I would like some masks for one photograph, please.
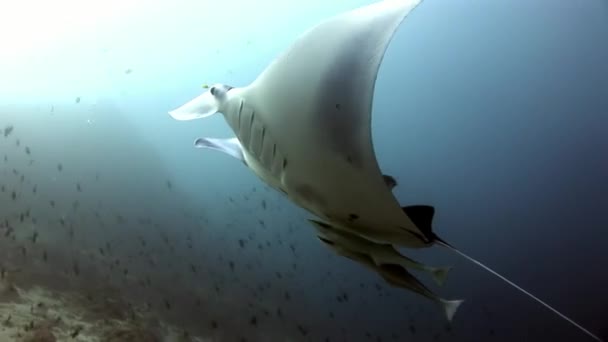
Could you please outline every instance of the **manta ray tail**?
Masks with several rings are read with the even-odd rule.
[[[434,207],[427,205],[410,205],[410,206],[401,207],[405,213],[420,230],[424,234],[426,238],[451,250],[473,263],[479,266],[507,283],[534,300],[553,312],[579,329],[597,341],[604,342],[604,340],[589,331],[576,322],[548,304],[508,279],[477,260],[467,255],[437,236],[432,229],[432,222],[435,211]]]
[[[475,259],[467,255],[435,235],[434,237],[436,242],[437,243],[449,249],[482,268],[499,278],[536,301],[559,316],[573,325],[597,341],[604,342],[601,338],[597,336],[576,322],[548,304],[524,289],[508,279],[482,263]]]

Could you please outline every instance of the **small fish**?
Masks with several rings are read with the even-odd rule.
[[[129,68],[125,70],[125,74],[130,74],[134,71],[130,68]]]
[[[75,103],[77,103],[77,104],[81,102],[81,97],[80,96],[75,98]]]
[[[8,137],[12,132],[14,128],[12,125],[9,125],[5,127],[4,130],[3,135],[4,133],[4,137]]]

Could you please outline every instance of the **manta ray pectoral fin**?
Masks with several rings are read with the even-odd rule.
[[[218,112],[219,108],[219,103],[213,92],[210,90],[207,91],[183,105],[169,112],[169,114],[173,119],[183,121],[205,118]]]
[[[197,148],[206,148],[223,152],[241,161],[246,164],[244,157],[242,146],[237,138],[222,139],[206,138],[199,138],[195,140],[194,145]]]

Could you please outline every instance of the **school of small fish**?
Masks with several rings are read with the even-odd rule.
[[[310,262],[303,250],[314,246],[329,258],[334,258],[310,235],[295,222],[279,228],[273,220],[282,210],[282,202],[272,190],[263,186],[254,187],[242,195],[227,195],[225,206],[236,212],[246,207],[261,213],[254,222],[249,222],[242,236],[229,232],[242,223],[234,222],[219,230],[204,213],[211,210],[182,210],[177,218],[167,218],[161,213],[144,214],[136,205],[124,206],[124,211],[115,203],[106,203],[100,193],[107,186],[104,174],[96,169],[85,175],[76,172],[70,162],[57,156],[54,161],[37,161],[36,148],[18,137],[19,128],[7,123],[2,130],[0,181],[0,284],[18,287],[35,282],[60,293],[73,290],[98,319],[105,322],[115,319],[127,320],[144,329],[153,318],[181,327],[181,341],[202,341],[199,336],[212,336],[241,341],[261,341],[282,340],[286,336],[297,341],[401,341],[407,336],[421,336],[414,309],[404,305],[409,314],[403,326],[395,325],[393,331],[372,331],[364,326],[358,328],[336,325],[340,318],[348,320],[354,308],[394,297],[393,289],[379,278],[367,275],[356,282],[346,280],[348,275],[329,269],[315,275],[320,283],[336,283],[334,298],[321,298],[327,316],[309,321],[301,312],[308,304],[307,284],[300,284],[302,273],[323,269]],[[27,322],[22,334],[44,328],[42,334],[53,334],[53,328],[69,318],[48,316]],[[18,318],[2,304],[5,297],[0,290],[0,332]],[[157,189],[165,197],[178,196],[175,182],[168,178],[158,180]],[[442,328],[432,330],[432,339],[438,341],[453,334],[453,326],[441,321]],[[92,328],[79,324],[66,328],[74,340]],[[161,341],[160,333],[142,333],[142,341]],[[49,304],[32,302],[32,312]],[[302,236],[307,236],[309,246],[301,246]],[[418,309],[418,314],[426,310],[423,302]],[[121,334],[115,329],[104,334]],[[56,187],[53,179],[63,182]],[[495,335],[493,328],[486,335]],[[235,318],[235,306],[239,311]]]

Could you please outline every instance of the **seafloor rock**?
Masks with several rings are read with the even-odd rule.
[[[11,283],[7,281],[1,280],[0,281],[0,302],[5,302],[14,301],[18,299],[19,297],[16,287]]]
[[[57,340],[50,328],[47,326],[41,326],[31,331],[19,341],[23,342],[56,342]]]
[[[125,327],[121,328],[107,332],[103,341],[112,342],[159,342],[162,340],[153,333],[143,328],[139,327],[133,327],[131,328]]]

